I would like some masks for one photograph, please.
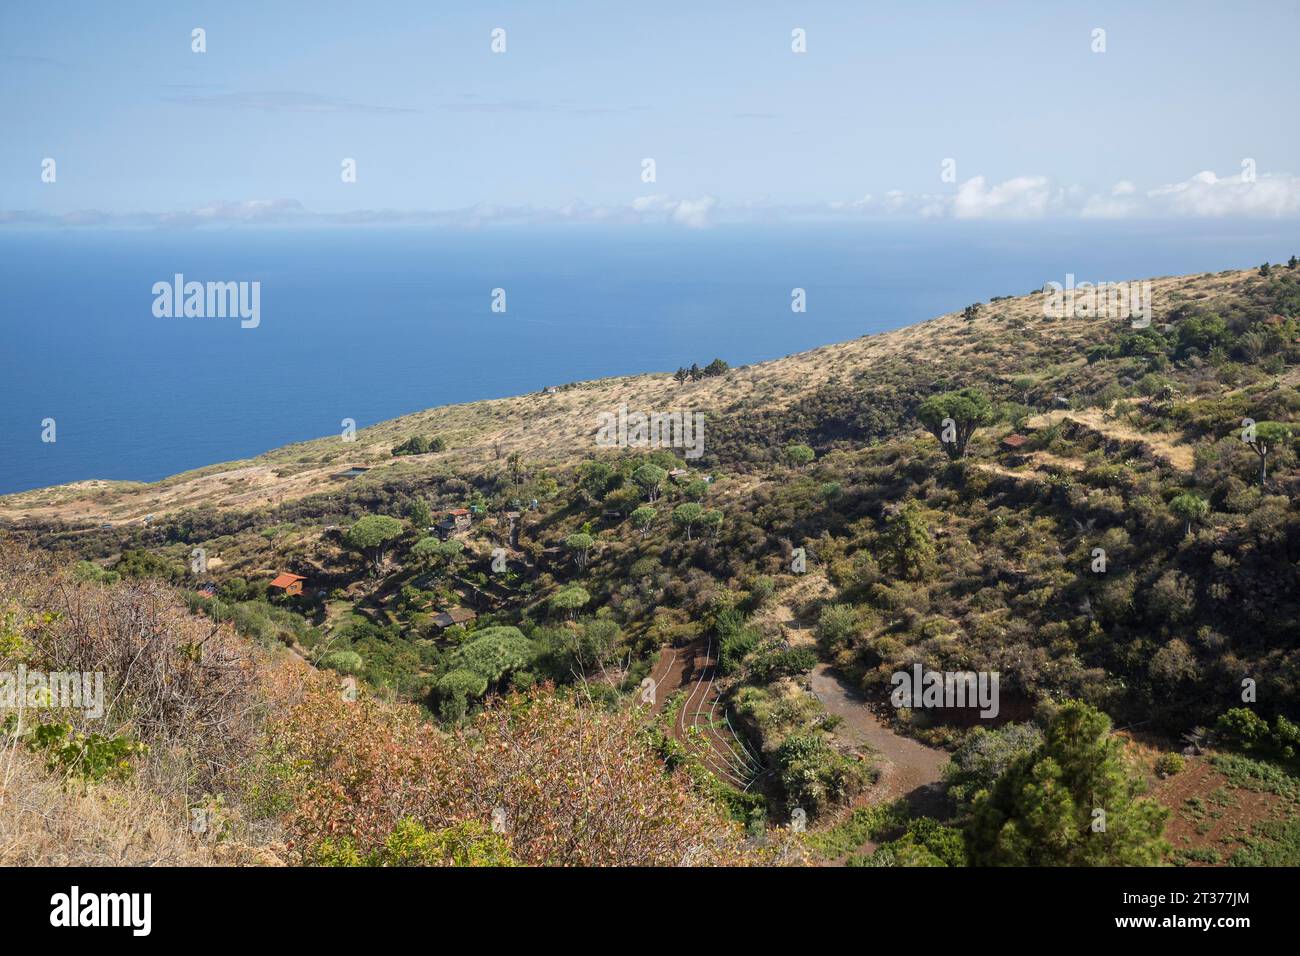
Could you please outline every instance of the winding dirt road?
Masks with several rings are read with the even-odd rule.
[[[949,758],[946,752],[896,733],[870,711],[862,694],[829,665],[822,662],[810,674],[811,688],[828,713],[840,717],[842,721],[835,729],[835,734],[850,745],[870,752],[876,759],[881,772],[880,779],[866,799],[871,804],[905,797],[916,813],[941,817],[945,815],[946,805],[942,785],[942,771]]]

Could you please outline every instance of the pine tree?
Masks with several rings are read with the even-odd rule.
[[[1050,722],[1042,745],[1015,762],[989,790],[979,793],[967,832],[967,845],[972,865],[1049,866],[1150,866],[1158,864],[1169,845],[1160,837],[1169,811],[1152,800],[1138,797],[1140,782],[1127,768],[1123,755],[1124,742],[1111,734],[1111,722],[1105,714],[1079,700],[1064,704]]]
[[[903,578],[920,577],[935,554],[921,508],[915,501],[910,501],[887,520],[884,536],[899,576]]]

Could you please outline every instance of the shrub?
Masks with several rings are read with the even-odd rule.
[[[283,823],[295,850],[305,862],[318,861],[323,850],[332,861],[356,865],[373,860],[457,861],[442,856],[448,830],[476,849],[465,858],[506,849],[486,836],[495,812],[504,812],[509,858],[524,866],[701,865],[735,864],[756,861],[756,853],[745,848],[742,831],[720,809],[692,791],[683,772],[667,775],[635,709],[589,707],[545,689],[494,704],[473,718],[469,727],[444,733],[426,723],[415,707],[386,705],[366,695],[351,703],[342,700],[332,682],[312,679],[292,708],[271,722],[271,741],[258,770],[276,774],[286,795]]]
[[[858,791],[865,782],[865,773],[861,766],[834,750],[821,732],[813,732],[793,735],[785,740],[774,754],[775,767],[788,806],[802,808],[810,816],[815,816],[832,804],[843,801]]]
[[[1278,756],[1284,759],[1292,759],[1300,750],[1300,726],[1290,721],[1283,715],[1278,715],[1272,728],[1267,721],[1248,708],[1234,708],[1222,715],[1217,721],[1216,728],[1228,742],[1244,751]]]
[[[816,633],[819,645],[826,654],[833,654],[847,647],[856,635],[859,625],[858,613],[853,606],[842,604],[834,604],[823,607],[819,615],[816,627]]]
[[[762,575],[755,578],[749,583],[748,592],[748,598],[745,604],[745,610],[749,613],[753,613],[764,607],[775,593],[775,583],[771,577]]]
[[[434,866],[481,867],[508,867],[514,865],[507,838],[476,821],[468,821],[440,830],[430,831],[413,819],[403,818],[381,846],[366,857],[364,865],[400,867]]]
[[[808,464],[814,460],[815,456],[814,450],[805,444],[791,443],[786,446],[784,450],[785,457],[789,464],[795,467],[800,467]]]
[[[450,666],[453,671],[463,669],[473,673],[484,679],[489,685],[499,683],[504,676],[528,663],[533,655],[533,645],[518,628],[510,626],[495,626],[481,629],[475,632],[472,640],[456,649],[450,656]]]
[[[734,674],[740,669],[743,659],[756,648],[760,640],[760,634],[755,630],[744,627],[728,632],[726,636],[721,638],[720,647],[720,665],[724,674]]]
[[[122,577],[139,578],[155,578],[170,582],[177,582],[184,576],[181,567],[150,551],[139,549],[125,550],[112,569]]]
[[[1242,750],[1249,751],[1265,748],[1271,743],[1271,734],[1268,722],[1248,708],[1235,708],[1228,711],[1218,719],[1216,729],[1230,741]]]
[[[259,654],[229,628],[190,614],[170,587],[146,578],[111,584],[83,584],[46,565],[40,556],[0,540],[0,651],[18,651],[28,669],[103,674],[104,717],[67,716],[63,731],[44,730],[46,747],[59,763],[109,772],[134,742],[148,747],[131,750],[131,765],[144,770],[148,783],[168,790],[180,781],[194,793],[217,788],[242,767],[255,744],[266,701]],[[10,607],[26,608],[30,621],[8,621]],[[13,669],[10,661],[0,660],[0,670]]]
[[[818,659],[816,653],[807,647],[795,648],[782,648],[778,645],[760,651],[749,664],[751,678],[758,683],[768,683],[784,677],[789,677],[808,672],[817,664]]]
[[[71,724],[63,723],[42,723],[33,728],[27,744],[28,749],[45,757],[47,770],[65,777],[78,779],[84,783],[93,783],[109,779],[121,781],[127,780],[135,770],[131,759],[149,748],[125,734],[108,736],[97,733],[88,734],[75,731]],[[13,733],[12,729],[6,725],[6,733]]]
[[[962,832],[958,829],[943,825],[928,817],[920,817],[910,821],[903,835],[896,839],[883,844],[869,857],[854,857],[847,861],[849,866],[866,866],[931,867],[940,866],[959,867],[967,864]]]
[[[922,509],[916,501],[910,501],[887,519],[884,540],[890,551],[898,576],[907,579],[920,577],[926,572],[934,555],[934,551]]]
[[[362,656],[354,651],[347,651],[339,650],[325,654],[320,661],[320,666],[337,671],[344,674],[358,674],[364,667]]]
[[[456,723],[468,713],[470,703],[484,695],[488,686],[488,678],[467,668],[457,668],[438,678],[434,686],[439,716],[445,721]]]
[[[945,777],[949,784],[949,792],[958,802],[968,802],[992,788],[999,778],[1012,764],[1028,755],[1041,745],[1043,738],[1041,730],[1032,723],[1010,723],[998,728],[975,727],[954,751],[950,762],[945,769]]]
[[[409,455],[419,455],[446,450],[445,441],[441,438],[418,435],[410,438],[392,449],[391,454],[395,457]]]
[[[1185,766],[1185,761],[1182,755],[1170,752],[1162,754],[1157,760],[1154,767],[1156,774],[1162,778],[1166,778],[1181,773]]]
[[[107,570],[89,561],[77,561],[70,570],[74,578],[81,581],[105,584],[116,584],[122,576],[116,571]]]
[[[1196,609],[1195,589],[1190,579],[1179,571],[1171,569],[1161,574],[1150,588],[1147,595],[1148,608],[1155,620],[1174,623],[1188,619],[1193,615]]]

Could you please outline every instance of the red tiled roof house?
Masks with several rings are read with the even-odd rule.
[[[304,577],[288,573],[281,573],[270,582],[270,588],[280,591],[287,595],[297,595],[302,593]]]
[[[446,511],[441,521],[437,524],[436,529],[443,538],[457,532],[468,530],[472,524],[472,514],[468,509],[459,508]]]

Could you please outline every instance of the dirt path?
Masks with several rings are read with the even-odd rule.
[[[1176,434],[1154,431],[1142,431],[1135,429],[1116,419],[1109,418],[1101,409],[1057,410],[1037,415],[1029,421],[1030,427],[1041,428],[1065,420],[1072,420],[1112,440],[1145,445],[1156,456],[1174,468],[1183,471],[1192,471],[1195,465],[1193,446]]]
[[[833,594],[833,589],[822,573],[814,572],[803,576],[794,584],[784,589],[755,614],[750,623],[761,630],[773,629],[784,637],[791,647],[816,646],[815,624],[798,616],[798,609],[816,601],[829,599]]]
[[[1010,468],[996,460],[972,460],[974,467],[990,473],[1020,481],[1031,481],[1047,479],[1050,474],[1049,468],[1055,468],[1060,471],[1077,473],[1082,471],[1084,466],[1081,462],[1065,458],[1043,451],[1036,451],[1024,456],[1024,465],[1016,469]]]
[[[905,797],[916,813],[942,817],[946,810],[941,784],[943,768],[948,761],[948,753],[896,733],[871,713],[862,695],[827,664],[821,663],[813,669],[810,679],[813,691],[827,712],[843,719],[834,733],[851,745],[871,751],[876,758],[881,771],[880,780],[867,797],[871,804]]]

